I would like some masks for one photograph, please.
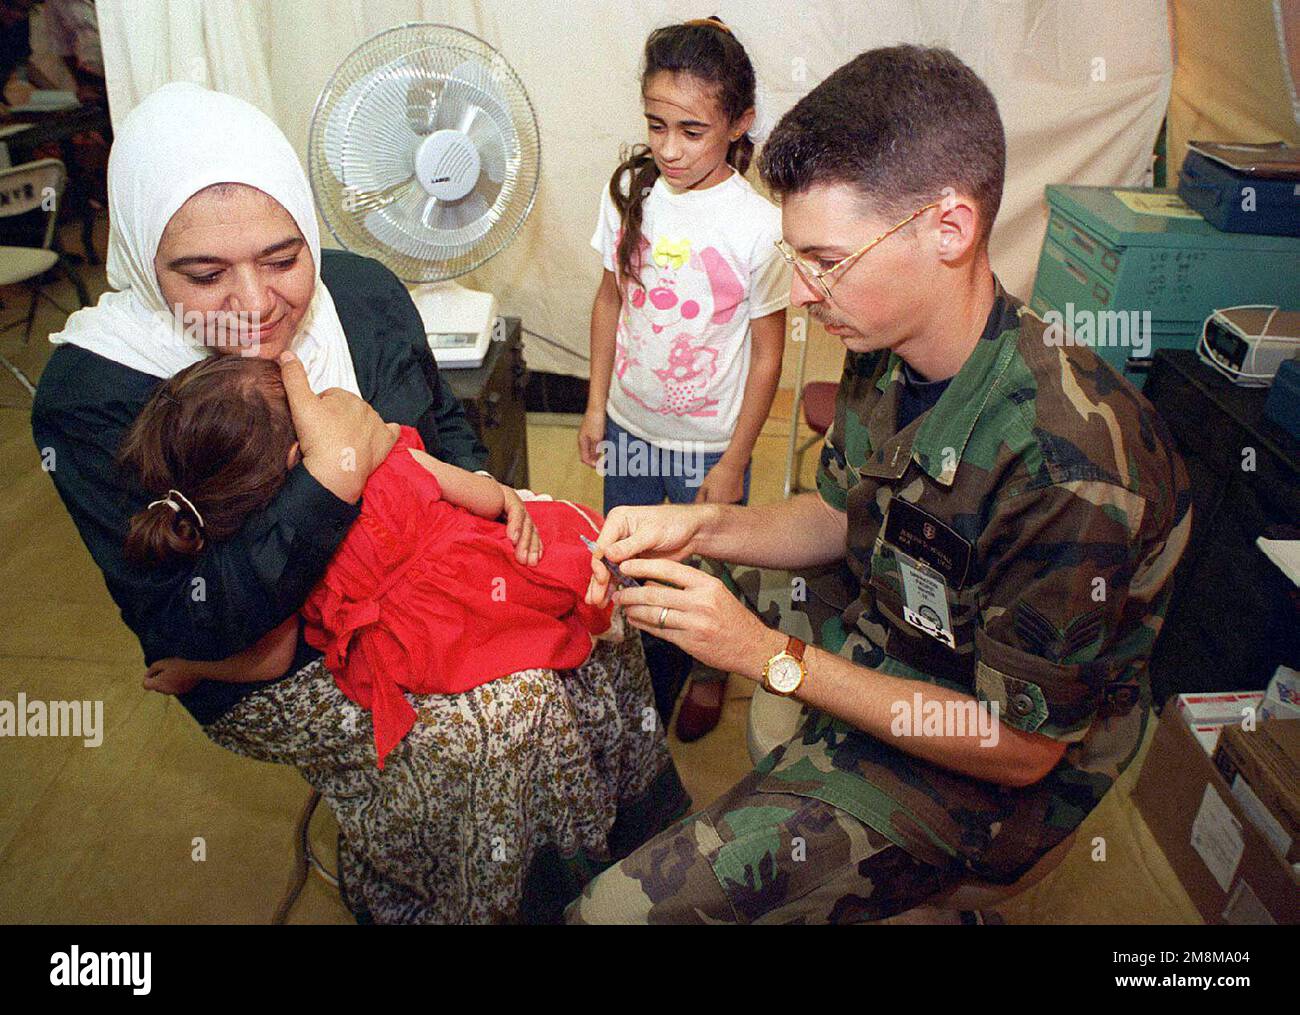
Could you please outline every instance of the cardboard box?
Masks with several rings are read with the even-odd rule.
[[[1300,923],[1300,876],[1255,825],[1178,710],[1164,710],[1131,797],[1188,894],[1207,923],[1223,924]]]
[[[1300,720],[1264,719],[1253,730],[1234,725],[1225,726],[1214,754],[1215,765],[1230,784],[1235,795],[1256,825],[1291,863],[1300,862]]]
[[[1255,718],[1263,706],[1265,696],[1263,691],[1225,691],[1217,692],[1181,693],[1174,699],[1177,711],[1195,732],[1207,755],[1213,755],[1223,725],[1242,723],[1248,714]]]
[[[1260,717],[1267,718],[1300,719],[1300,672],[1285,666],[1279,666],[1268,686],[1260,711]]]
[[[1300,720],[1300,705],[1295,704],[1288,700],[1267,692],[1261,705],[1259,714],[1262,719],[1268,719],[1275,718],[1279,719]]]
[[[1263,701],[1264,691],[1224,691],[1218,692],[1182,693],[1175,700],[1178,711],[1188,723],[1241,723],[1246,709],[1257,711]]]

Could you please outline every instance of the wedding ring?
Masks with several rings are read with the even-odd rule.
[[[658,621],[658,626],[661,630],[665,627],[665,623],[669,608],[665,606],[661,608],[661,610]]]

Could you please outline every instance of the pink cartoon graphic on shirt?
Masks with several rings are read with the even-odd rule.
[[[736,272],[719,251],[711,246],[694,253],[689,239],[658,238],[651,253],[648,241],[641,240],[642,285],[628,283],[626,296],[632,323],[620,320],[614,371],[628,397],[652,412],[678,416],[716,416],[719,399],[708,396],[712,379],[716,376],[719,349],[709,342],[712,327],[730,322],[746,294]]]

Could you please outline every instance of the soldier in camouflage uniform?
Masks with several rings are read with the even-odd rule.
[[[809,643],[800,730],[719,801],[657,837],[593,881],[568,913],[573,922],[854,922],[891,916],[966,878],[1010,884],[1078,826],[1136,754],[1150,713],[1147,663],[1191,524],[1188,482],[1164,426],[1141,395],[1088,348],[1067,344],[998,284],[982,256],[1002,180],[999,165],[994,199],[955,169],[947,200],[931,204],[941,225],[922,228],[893,254],[895,267],[969,256],[974,270],[943,275],[957,306],[987,285],[993,300],[945,381],[927,381],[917,364],[932,363],[916,342],[873,343],[855,327],[855,293],[869,309],[870,280],[845,284],[833,299],[818,267],[796,257],[793,302],[810,307],[848,347],[834,421],[821,452],[816,492],[765,508],[715,506],[621,509],[611,514],[600,543],[628,574],[673,585],[620,591],[630,622],[672,639],[704,661],[755,679],[789,634]],[[787,113],[763,156],[764,175],[785,198],[785,225],[818,220],[816,183],[790,181],[779,160],[793,137],[805,158],[820,115],[828,137],[847,135],[832,110],[868,111],[908,92],[942,120],[945,103],[960,110],[941,125],[977,171],[992,99],[971,72],[946,51],[899,47],[862,54]],[[843,516],[844,561],[786,568],[705,564],[706,575],[663,559],[697,551],[755,565],[800,555],[780,543],[824,543],[814,497]],[[986,751],[970,732],[898,720],[917,705],[976,700],[994,712],[1002,746]],[[984,135],[960,137],[963,124],[974,122]],[[997,120],[992,159],[1003,149]],[[758,614],[741,616],[738,599]],[[603,569],[593,587],[604,595]]]

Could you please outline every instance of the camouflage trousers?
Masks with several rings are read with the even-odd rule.
[[[821,711],[805,708],[775,730],[750,726],[755,744],[770,752],[757,767],[718,802],[663,833],[593,881],[566,914],[573,921],[858,921],[882,919],[912,907],[962,879],[1012,884],[1080,823],[1097,794],[1092,785],[1081,786],[1072,798],[1061,798],[1038,785],[1019,790],[960,775],[911,755],[890,738],[875,737]],[[928,678],[883,651],[888,630],[867,618],[846,626],[841,616],[858,593],[857,582],[842,564],[792,573],[706,563],[702,567],[719,577],[768,625],[877,671],[918,681]]]
[[[573,923],[854,923],[881,919],[911,908],[952,885],[966,873],[957,864],[920,861],[847,810],[835,805],[815,786],[811,793],[782,791],[786,784],[772,772],[784,762],[799,761],[802,735],[772,751],[753,772],[706,809],[677,824],[595,879],[565,915]],[[852,576],[840,565],[806,569],[801,573],[725,565],[705,559],[700,566],[720,579],[769,625],[869,665],[879,665],[884,653],[858,632],[845,632],[838,618],[853,592]]]
[[[904,912],[956,883],[963,873],[957,868],[942,868],[923,863],[845,811],[819,799],[760,789],[766,773],[759,767],[708,808],[664,832],[589,883],[582,896],[567,908],[568,923],[630,924],[635,923],[692,924],[737,923],[776,924],[835,924],[869,922]]]

